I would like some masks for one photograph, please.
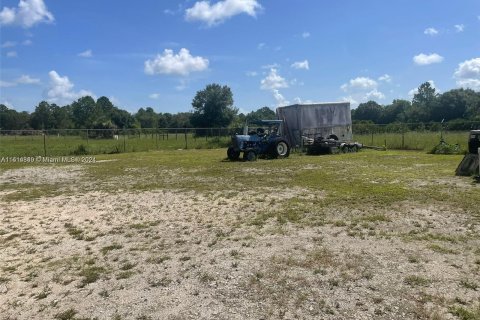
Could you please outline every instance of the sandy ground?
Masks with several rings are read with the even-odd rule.
[[[267,211],[281,210],[284,202],[296,198],[311,200],[322,198],[322,194],[299,189],[281,190],[271,188],[261,193],[202,193],[163,189],[145,192],[120,192],[88,191],[28,200],[0,201],[0,319],[458,319],[451,311],[451,305],[468,306],[479,304],[480,264],[479,225],[461,210],[418,203],[399,203],[390,208],[336,209],[319,218],[312,217],[313,223],[281,223],[274,217],[259,225],[255,218]],[[84,180],[81,166],[65,166],[61,168],[29,168],[5,171],[0,176],[0,183],[55,183],[60,178],[63,182],[80,183]],[[16,191],[0,191],[1,197]]]

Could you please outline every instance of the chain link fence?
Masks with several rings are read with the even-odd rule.
[[[0,130],[0,156],[12,156],[16,157],[31,156],[56,156],[67,155],[108,154],[156,150],[195,149],[225,148],[230,144],[232,134],[242,134],[242,128],[155,128],[151,129],[81,129],[55,130]],[[435,123],[425,124],[401,124],[379,125],[363,123],[353,125],[353,139],[365,145],[385,147],[389,149],[416,150],[423,150],[428,151],[438,144],[442,139],[450,144],[458,144],[462,150],[467,150],[468,131],[472,128],[480,128],[480,122],[476,123],[446,124]]]

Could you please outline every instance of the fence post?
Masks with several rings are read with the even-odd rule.
[[[402,150],[404,150],[405,149],[404,138],[405,133],[402,129]]]
[[[87,146],[89,142],[89,131],[87,128],[86,132]]]
[[[126,152],[126,134],[125,129],[124,127],[123,134],[124,132],[123,136],[123,140],[124,152]]]
[[[185,149],[188,149],[187,138],[187,129],[185,126]]]
[[[47,133],[43,132],[43,140],[44,150],[44,154],[45,158],[47,156],[46,145],[46,134]]]

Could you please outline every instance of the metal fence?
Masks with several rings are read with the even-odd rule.
[[[99,154],[107,154],[142,151],[169,149],[200,149],[224,147],[228,145],[231,136],[242,131],[240,129],[220,128],[156,128],[154,129],[79,129],[57,130],[0,130],[0,156],[45,156]]]
[[[155,128],[153,129],[79,129],[57,130],[0,130],[0,156],[51,156],[66,155],[107,154],[154,150],[197,149],[222,148],[227,147],[233,134],[242,133],[242,128]],[[431,124],[393,124],[389,125],[353,124],[353,139],[365,145],[385,147],[389,149],[420,150],[428,151],[443,140],[450,144],[458,144],[462,149],[467,150],[468,128],[480,128],[480,122],[464,124],[459,130],[456,126],[435,123]],[[302,146],[292,146],[299,151]]]

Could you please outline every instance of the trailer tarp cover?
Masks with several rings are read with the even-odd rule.
[[[322,136],[326,138],[331,135],[335,135],[340,140],[350,141],[352,138],[352,126],[350,104],[349,102],[335,102],[333,103],[299,104],[277,108],[277,117],[285,122],[285,126],[284,131],[289,140],[292,145],[300,145],[302,140],[302,136],[306,136],[313,138],[316,136]]]

